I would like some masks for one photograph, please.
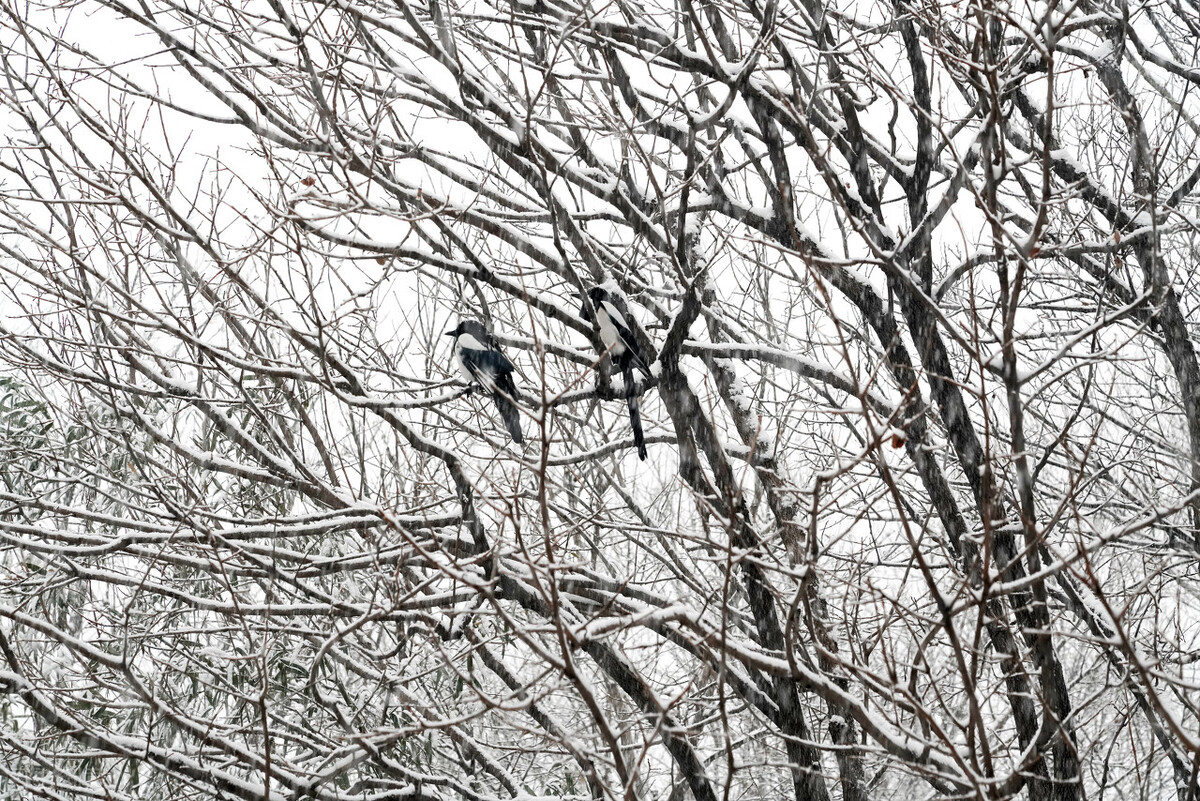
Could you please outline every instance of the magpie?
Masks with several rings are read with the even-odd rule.
[[[464,320],[454,329],[447,331],[444,335],[455,337],[454,344],[455,359],[468,384],[475,383],[490,392],[509,434],[515,443],[522,444],[523,438],[518,410],[515,404],[517,394],[512,375],[514,366],[503,354],[497,341],[479,321]]]
[[[641,423],[638,397],[635,391],[634,366],[638,367],[647,377],[651,377],[651,371],[644,358],[630,323],[631,319],[627,305],[621,297],[610,293],[598,285],[589,290],[587,294],[591,302],[591,310],[585,302],[582,309],[583,317],[596,323],[602,341],[614,362],[621,370],[632,429],[640,461],[648,457]],[[594,319],[590,312],[594,311]]]

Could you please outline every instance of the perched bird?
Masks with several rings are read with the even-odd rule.
[[[635,390],[634,367],[638,367],[648,378],[652,375],[631,327],[629,311],[623,299],[598,286],[589,290],[587,294],[595,315],[594,320],[599,330],[600,338],[622,374],[631,424],[639,458],[644,461],[647,457],[644,435],[641,424],[638,398]],[[584,303],[582,312],[585,319],[593,319],[589,313],[588,305]]]
[[[454,346],[455,358],[463,375],[468,383],[475,383],[490,392],[498,410],[513,441],[519,444],[523,443],[519,413],[515,403],[517,393],[512,377],[514,366],[503,354],[496,340],[480,322],[472,320],[464,320],[454,329],[447,331],[444,335],[455,337]]]

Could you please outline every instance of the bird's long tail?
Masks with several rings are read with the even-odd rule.
[[[628,359],[623,366],[623,377],[630,420],[635,444],[637,448],[639,459],[643,461],[647,460],[647,451],[641,421],[639,403],[634,381],[633,366],[633,359]]]
[[[515,386],[510,376],[505,376],[497,382],[497,387],[493,394],[493,398],[500,415],[510,436],[515,443],[522,444],[523,440],[519,412],[513,400],[516,396]]]

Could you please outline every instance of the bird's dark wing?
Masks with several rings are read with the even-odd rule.
[[[495,376],[507,376],[513,372],[514,366],[498,348],[498,346],[488,350],[473,351],[474,360],[479,371]],[[488,343],[494,346],[494,340]]]

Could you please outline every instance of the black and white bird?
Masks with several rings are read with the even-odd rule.
[[[601,339],[616,366],[621,370],[634,439],[640,460],[646,460],[647,452],[640,417],[639,403],[634,380],[634,367],[639,368],[648,378],[652,374],[633,332],[629,310],[623,299],[598,286],[589,290],[587,294],[591,304],[591,311],[585,303],[582,310],[585,319],[594,320],[598,328]],[[594,319],[588,312],[594,311]]]
[[[512,375],[515,367],[502,352],[497,341],[479,321],[464,320],[454,329],[447,331],[445,335],[454,337],[454,357],[466,381],[477,384],[486,391],[490,392],[507,430],[513,441],[519,444],[523,443],[519,412],[515,403],[517,394]]]

